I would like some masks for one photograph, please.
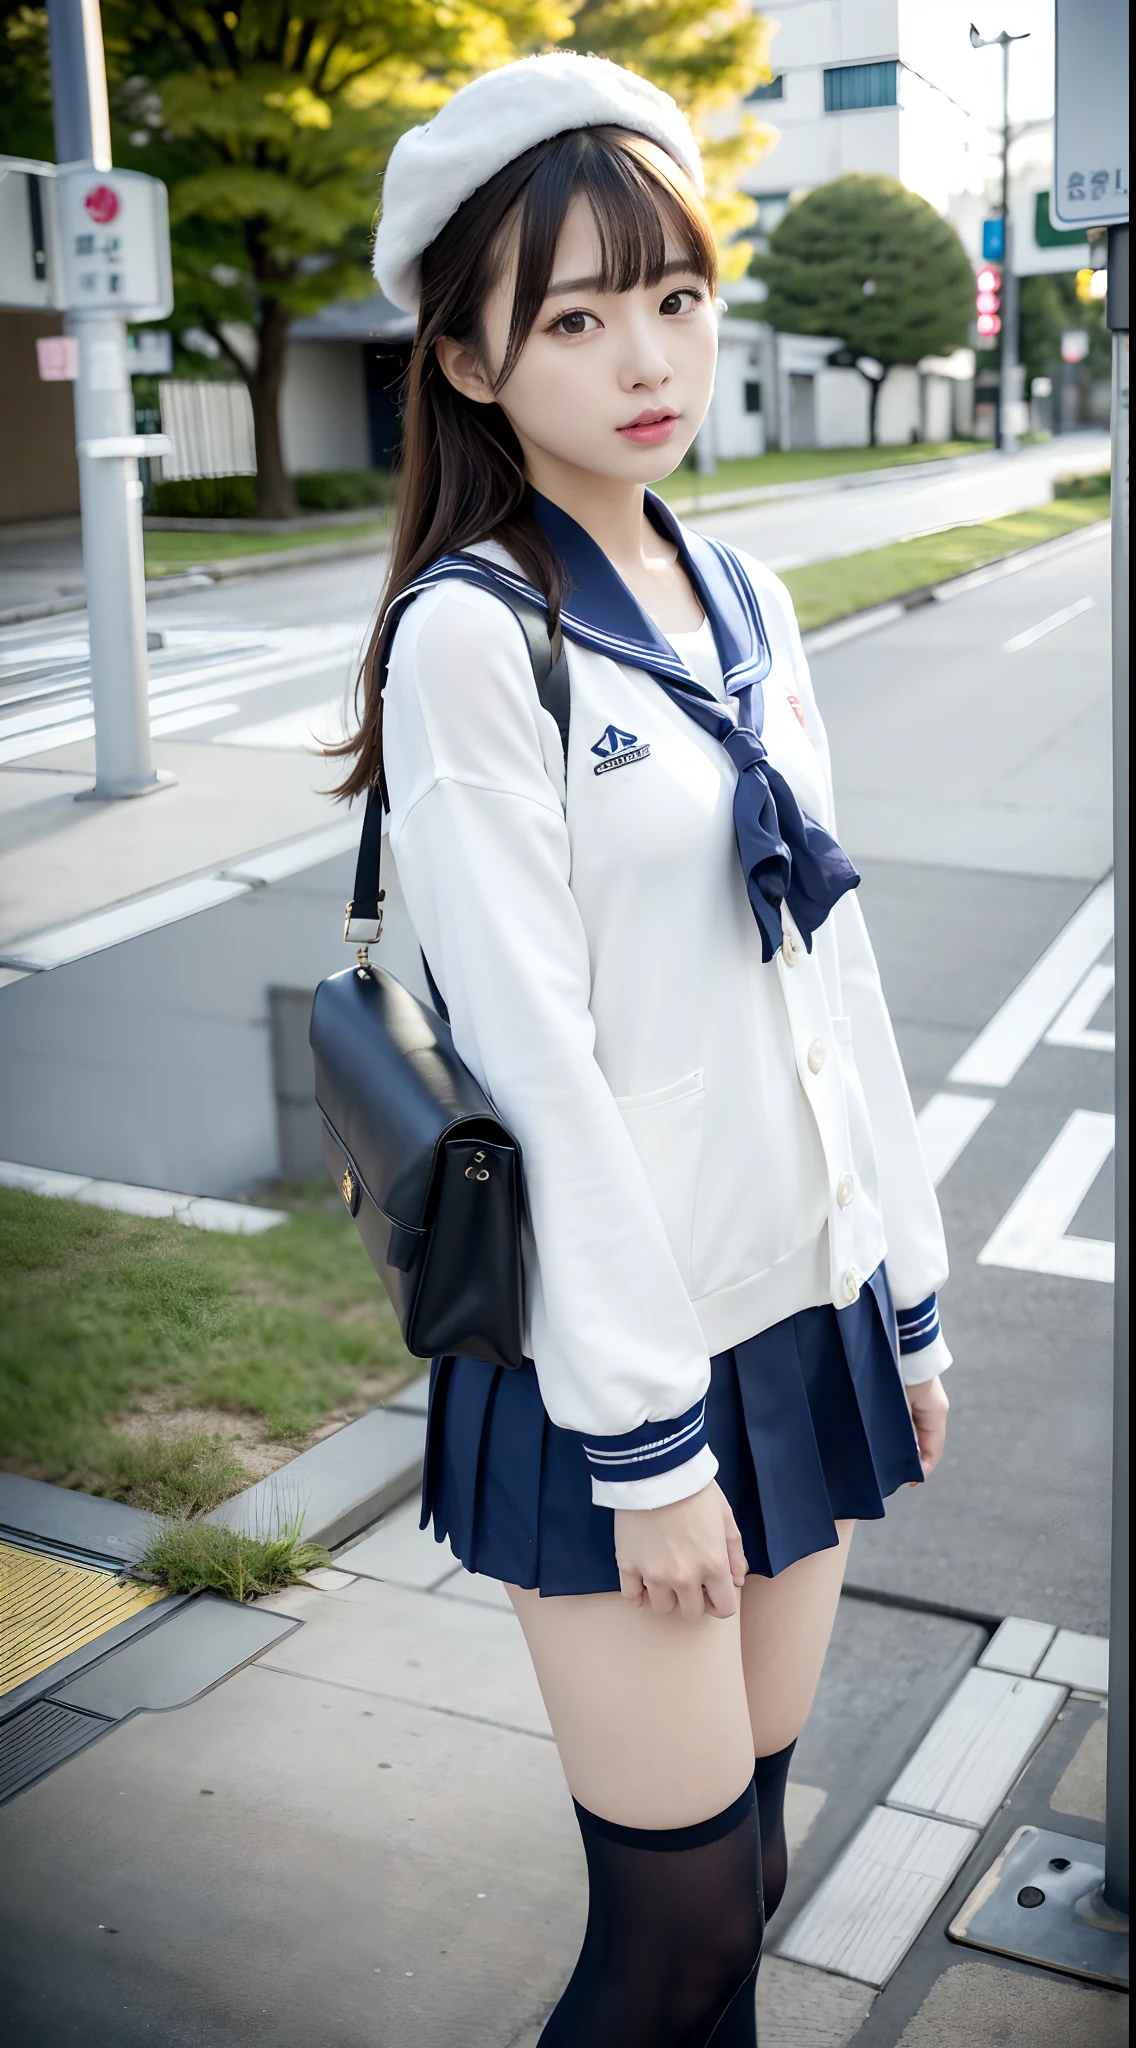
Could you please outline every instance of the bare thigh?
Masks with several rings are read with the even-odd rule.
[[[537,1591],[508,1587],[526,1637],[570,1790],[583,1807],[619,1824],[649,1829],[688,1826],[721,1812],[743,1792],[752,1774],[753,1757],[738,1615],[727,1621],[709,1615],[695,1622],[634,1607],[618,1593],[542,1598]]]
[[[801,1559],[772,1579],[751,1575],[744,1583],[741,1611],[741,1651],[755,1757],[773,1755],[797,1738],[808,1716],[830,1640],[855,1523],[839,1522],[839,1545]]]

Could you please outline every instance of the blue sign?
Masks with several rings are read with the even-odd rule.
[[[999,216],[983,220],[982,247],[982,258],[987,261],[1003,261],[1005,252],[1004,241],[1004,220]]]

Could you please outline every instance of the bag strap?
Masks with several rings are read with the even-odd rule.
[[[561,633],[550,636],[543,611],[501,585],[493,592],[513,612],[524,634],[539,700],[558,726],[567,771],[571,702],[567,660]],[[375,944],[381,938],[384,894],[381,885],[382,828],[385,792],[379,783],[369,790],[363,823],[352,898],[346,907],[344,943]]]

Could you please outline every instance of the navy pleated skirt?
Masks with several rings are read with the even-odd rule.
[[[707,1411],[708,1439],[719,1463],[717,1478],[736,1516],[751,1572],[773,1577],[802,1556],[836,1545],[836,1521],[880,1519],[887,1495],[923,1476],[897,1359],[894,1310],[883,1265],[848,1308],[809,1307],[712,1359]],[[464,1357],[441,1357],[432,1364],[422,1518],[468,1569],[552,1596],[619,1590],[612,1510],[593,1506],[589,1468],[578,1434],[553,1425],[544,1409],[533,1364],[511,1371]]]

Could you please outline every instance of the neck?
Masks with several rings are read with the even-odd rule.
[[[644,511],[645,485],[604,477],[544,458],[525,463],[531,487],[573,519],[594,541],[625,580],[633,581],[636,568],[641,569],[651,556],[660,554],[663,547]]]

